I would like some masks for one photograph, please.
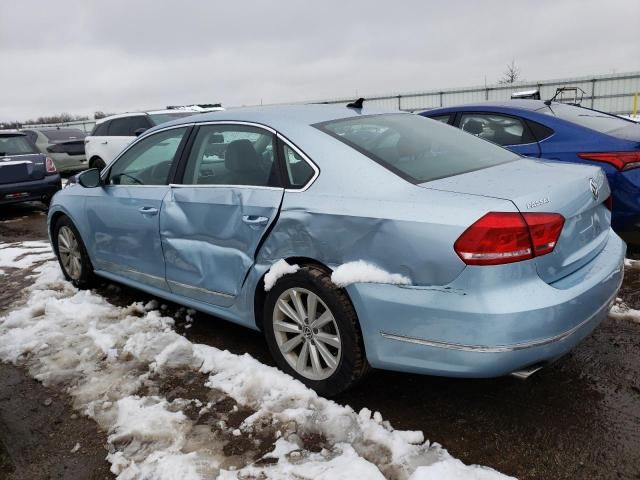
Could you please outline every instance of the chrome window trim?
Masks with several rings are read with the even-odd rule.
[[[307,190],[315,181],[318,177],[320,173],[320,169],[305,153],[289,140],[285,137],[279,133],[277,133],[277,137],[280,139],[299,155],[308,164],[309,164],[314,171],[314,175],[310,178],[308,182],[301,187],[297,188],[289,188],[285,189],[285,192],[303,192]]]
[[[220,184],[204,184],[200,185],[194,184],[169,184],[169,188],[199,188],[197,189],[206,188],[237,188],[254,189],[267,190],[280,191],[284,190],[283,187],[260,186],[248,185],[242,185]]]
[[[174,286],[203,293],[221,297],[231,299],[235,298],[235,295],[230,294],[211,290],[186,284],[172,280],[167,279],[166,281],[170,286]]]

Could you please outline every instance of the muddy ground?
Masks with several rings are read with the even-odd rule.
[[[489,380],[457,380],[377,371],[368,376],[360,385],[335,400],[358,409],[364,407],[377,410],[397,428],[424,431],[426,438],[443,444],[452,454],[465,462],[487,465],[522,479],[640,479],[640,325],[623,320],[606,319],[590,337],[564,358],[525,381],[508,378]],[[48,390],[30,378],[19,368],[0,364],[0,479],[99,479],[112,477],[104,460],[106,437],[92,421],[74,416],[65,394]],[[191,328],[178,320],[178,328],[191,340],[239,353],[247,352],[267,364],[273,364],[261,335],[199,312]],[[46,215],[36,204],[22,207],[3,207],[0,213],[0,242],[40,239],[46,238]],[[113,303],[122,305],[151,299],[147,294],[122,286],[114,287],[106,283],[98,290]],[[640,272],[628,272],[620,296],[633,308],[640,309]],[[29,280],[13,275],[11,285],[4,285],[0,292],[0,313],[10,305]],[[175,305],[162,301],[166,306],[165,314],[171,315],[177,310]],[[70,453],[78,439],[82,439],[80,451]]]

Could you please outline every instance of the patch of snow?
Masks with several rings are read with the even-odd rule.
[[[74,447],[70,450],[70,453],[75,453],[80,450],[81,445],[79,444],[81,443],[76,443]]]
[[[299,266],[297,264],[291,265],[287,263],[285,259],[280,259],[271,266],[269,270],[266,274],[264,278],[264,291],[270,291],[278,280],[282,277],[287,274],[291,274],[295,273],[299,270]]]
[[[301,383],[273,367],[266,366],[247,354],[237,355],[202,344],[194,344],[174,331],[174,320],[142,303],[135,303],[127,307],[115,307],[93,291],[80,291],[64,280],[56,262],[48,262],[35,269],[36,277],[25,304],[0,317],[0,359],[25,366],[31,374],[45,385],[63,389],[72,396],[75,408],[96,421],[108,434],[110,467],[119,480],[131,480],[144,478],[194,480],[209,478],[236,479],[257,478],[382,479],[386,476],[406,480],[421,480],[429,475],[435,478],[472,478],[483,480],[509,478],[484,467],[466,466],[451,456],[437,444],[426,441],[422,432],[395,430],[379,413],[364,409],[359,412],[319,396]],[[203,425],[187,415],[188,407],[204,403],[178,398],[170,401],[160,394],[145,390],[154,377],[164,378],[171,384],[175,371],[205,374],[212,393],[232,398],[237,404],[253,413],[236,428],[228,427],[224,421]],[[276,463],[255,465],[252,458],[226,457],[222,439],[243,438],[268,426],[280,432],[269,456],[276,459]],[[300,442],[303,433],[322,435],[327,441],[326,448],[317,454],[307,451]],[[11,263],[13,256],[5,256],[4,260]]]
[[[40,242],[32,241],[30,242],[23,242],[19,245],[15,244],[2,245],[0,249],[0,265],[3,267],[20,269],[32,267],[36,263],[47,260],[51,260],[53,256],[50,245],[45,242]],[[5,273],[1,269],[0,272]]]
[[[640,310],[633,309],[631,308],[619,298],[616,298],[614,304],[611,308],[608,315],[612,318],[624,320],[628,320],[640,324]]]
[[[625,258],[624,261],[624,265],[625,269],[633,271],[636,270],[640,270],[640,260],[635,260],[627,258]]]
[[[354,283],[377,283],[403,285],[411,285],[411,280],[407,277],[401,274],[388,272],[375,265],[361,260],[341,264],[333,272],[331,276],[331,281],[336,285],[340,287],[345,287]]]

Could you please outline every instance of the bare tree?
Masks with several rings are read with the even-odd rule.
[[[507,65],[506,69],[502,77],[499,81],[500,84],[510,84],[516,82],[520,77],[520,68],[517,67],[513,58],[511,64]]]

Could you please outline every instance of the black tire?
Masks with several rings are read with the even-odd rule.
[[[100,170],[101,171],[105,168],[106,164],[100,157],[95,157],[90,160],[89,164],[89,168],[96,168]]]
[[[78,288],[83,289],[90,288],[95,282],[95,278],[94,271],[85,246],[77,229],[71,220],[65,216],[61,216],[55,223],[52,234],[52,239],[55,253],[65,278]],[[73,278],[66,269],[61,258],[59,247],[59,239],[60,230],[64,227],[70,229],[74,236],[79,248],[81,273],[77,278]]]
[[[334,396],[350,388],[366,374],[370,367],[367,363],[361,331],[355,310],[344,289],[338,287],[331,282],[329,272],[319,266],[311,265],[301,266],[296,273],[286,275],[279,279],[266,296],[264,307],[263,322],[263,328],[267,343],[272,355],[280,369],[298,379],[323,396]],[[341,345],[341,357],[334,372],[327,379],[313,380],[302,375],[288,363],[278,345],[274,328],[274,311],[278,298],[285,292],[292,288],[304,289],[313,293],[326,305],[333,315],[339,334]]]

